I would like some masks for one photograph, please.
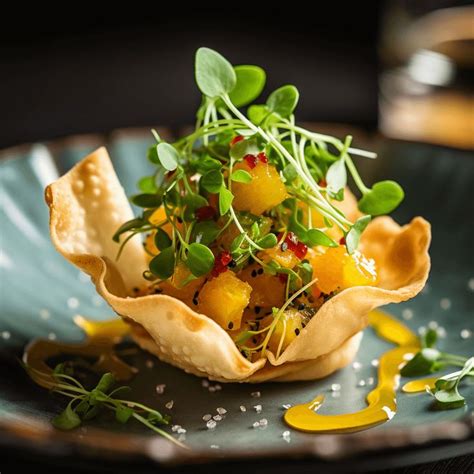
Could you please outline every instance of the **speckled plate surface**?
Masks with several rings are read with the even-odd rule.
[[[186,428],[186,443],[194,449],[184,454],[137,426],[118,427],[114,422],[103,419],[71,433],[61,433],[50,428],[49,421],[63,403],[30,382],[17,361],[26,342],[39,337],[71,342],[81,341],[84,333],[72,322],[75,314],[102,320],[113,317],[111,311],[96,293],[88,278],[65,261],[53,248],[48,235],[48,213],[43,198],[43,188],[90,151],[103,144],[107,146],[118,175],[127,192],[132,193],[140,176],[147,174],[146,150],[151,141],[146,131],[128,131],[105,136],[79,137],[49,144],[26,146],[2,152],[0,163],[1,200],[0,217],[0,306],[0,444],[34,449],[57,457],[78,448],[84,456],[134,459],[147,458],[157,462],[212,462],[222,458],[238,458],[243,461],[262,457],[292,459],[296,456],[335,462],[368,453],[373,467],[395,457],[399,463],[423,462],[473,451],[472,408],[474,404],[474,385],[463,388],[469,406],[452,411],[431,411],[429,396],[398,394],[399,411],[390,422],[360,433],[315,436],[291,431],[290,439],[284,439],[283,405],[308,401],[318,393],[327,394],[321,413],[345,413],[364,408],[371,378],[377,375],[370,362],[391,347],[367,328],[357,359],[362,368],[348,367],[323,380],[313,382],[221,385],[222,389],[211,393],[199,379],[141,353],[131,358],[132,363],[142,369],[132,383],[135,397],[172,415],[173,422]],[[388,177],[398,179],[406,189],[406,200],[395,216],[399,222],[406,222],[415,215],[422,215],[433,224],[432,270],[428,285],[423,293],[410,302],[385,308],[415,330],[434,321],[446,331],[440,345],[443,349],[465,355],[473,352],[474,338],[461,338],[461,330],[474,330],[474,263],[472,237],[474,229],[474,156],[470,153],[416,144],[379,141],[373,147],[381,154],[377,161],[363,164],[367,181]],[[227,415],[212,432],[206,429],[202,416],[215,411],[217,407],[225,407]],[[251,424],[263,418],[269,420],[266,429],[254,429]],[[154,387],[159,383],[166,384],[165,394],[158,395]],[[330,388],[335,383],[342,385],[340,394],[333,395]],[[171,411],[164,407],[171,400],[175,401]],[[257,413],[252,407],[262,404],[262,413]],[[250,395],[255,391],[262,393],[258,400]],[[239,409],[240,404],[248,408],[244,414]]]

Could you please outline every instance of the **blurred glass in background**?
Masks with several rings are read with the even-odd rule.
[[[462,148],[474,148],[474,6],[452,1],[405,1],[395,0],[388,3],[383,15],[379,50],[383,71],[380,78],[379,125],[382,132],[391,137],[439,144]]]

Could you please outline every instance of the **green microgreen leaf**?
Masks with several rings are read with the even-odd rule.
[[[358,202],[358,207],[362,212],[376,216],[390,213],[397,208],[404,198],[404,192],[401,186],[394,181],[386,180],[374,184],[371,189],[366,192]]]
[[[260,149],[258,145],[257,140],[253,139],[246,139],[237,143],[230,148],[230,155],[233,160],[238,161],[242,159],[245,155],[250,154],[255,155],[259,153]]]
[[[437,363],[440,358],[441,354],[438,350],[431,348],[424,348],[419,352],[401,369],[400,374],[405,377],[410,377],[426,375],[435,372],[440,367]]]
[[[346,236],[346,247],[349,254],[352,254],[358,247],[361,235],[371,220],[371,216],[363,216],[356,221]]]
[[[256,125],[260,125],[263,120],[271,114],[271,112],[267,106],[265,105],[252,105],[248,108],[247,113],[248,117],[250,121]]]
[[[277,89],[271,93],[266,102],[266,104],[270,112],[276,113],[282,117],[285,118],[289,117],[293,112],[298,102],[299,98],[299,93],[295,86],[291,85],[286,85]]]
[[[242,183],[247,184],[251,182],[252,180],[252,175],[248,172],[246,170],[240,169],[235,171],[234,171],[231,176],[231,180],[233,181]]]
[[[232,91],[229,94],[230,99],[236,107],[242,107],[254,101],[261,93],[265,85],[266,79],[265,71],[260,67],[252,65],[241,65],[233,67],[236,75],[236,84]]]
[[[160,165],[160,161],[158,157],[157,146],[158,145],[154,145],[150,147],[147,152],[147,157],[150,162],[156,165]]]
[[[221,55],[212,49],[201,47],[196,51],[195,66],[195,74],[196,82],[199,88],[204,95],[210,98],[215,98],[231,92],[236,85],[237,79],[236,74],[231,64]]]
[[[159,228],[156,232],[154,237],[154,241],[155,245],[158,249],[158,250],[162,251],[171,246],[172,245],[172,241],[168,234],[161,228]]]
[[[441,409],[454,409],[462,407],[465,405],[465,399],[459,392],[456,386],[449,390],[438,390],[434,393],[434,397],[436,401],[436,408]]]
[[[152,194],[156,193],[157,189],[154,176],[145,176],[138,181],[137,186],[143,193]]]
[[[81,420],[79,416],[73,409],[73,404],[76,400],[72,400],[67,406],[65,410],[54,418],[52,421],[53,426],[58,429],[63,430],[70,430],[75,428],[81,425]]]
[[[144,226],[147,222],[145,221],[141,218],[135,218],[122,224],[112,237],[113,241],[118,243],[120,241],[120,237],[123,233],[135,230],[140,228]]]
[[[292,164],[287,164],[289,165],[286,165],[282,172],[285,179],[285,184],[289,185],[290,184],[298,177],[298,173],[296,169]]]
[[[327,188],[328,192],[332,195],[336,195],[342,190],[343,192],[347,182],[347,175],[344,157],[332,163],[326,174]]]
[[[223,185],[224,181],[221,171],[217,170],[211,170],[206,173],[201,177],[200,181],[200,185],[207,191],[211,193],[219,193]]]
[[[123,424],[127,423],[128,421],[132,416],[134,412],[134,410],[133,409],[123,405],[124,404],[119,404],[115,409],[115,417],[117,421]]]
[[[277,237],[272,233],[271,233],[265,236],[261,239],[256,242],[258,246],[263,247],[261,248],[267,249],[275,247],[277,245],[278,241]]]
[[[219,234],[221,230],[219,226],[213,220],[209,220],[196,223],[193,229],[193,240],[198,243],[208,246],[216,239]]]
[[[233,198],[234,200],[234,195],[227,188],[223,187],[222,187],[219,193],[219,209],[220,215],[225,215],[229,210],[232,204]]]
[[[233,240],[230,247],[230,252],[233,254],[240,248],[245,240],[245,235],[243,234],[241,234],[236,237]]]
[[[433,348],[435,345],[437,341],[438,337],[438,332],[434,329],[429,329],[422,338],[422,346],[428,348]]]
[[[162,280],[166,280],[172,276],[174,272],[175,260],[175,252],[173,247],[168,247],[163,250],[150,261],[149,266],[151,273]]]
[[[215,259],[213,254],[211,250],[206,246],[198,243],[192,243],[189,247],[187,257],[186,264],[194,276],[199,277],[208,273],[213,267]]]
[[[307,262],[303,262],[298,265],[298,273],[302,280],[302,284],[305,285],[309,283],[313,278],[313,269],[311,264]]]
[[[168,171],[173,171],[177,168],[179,161],[179,154],[177,150],[171,145],[167,143],[163,142],[157,145],[157,152],[159,160],[162,166]]]
[[[312,247],[319,245],[327,247],[338,247],[338,243],[336,242],[323,232],[317,229],[309,229],[306,233],[304,243]]]
[[[107,393],[111,388],[115,382],[115,378],[112,373],[108,372],[103,374],[95,388],[95,389],[104,393]]]
[[[156,208],[162,205],[162,197],[157,194],[153,194],[145,193],[133,196],[132,196],[131,200],[134,205],[144,208]]]
[[[202,175],[212,170],[220,170],[222,167],[222,163],[216,159],[208,156],[205,156],[203,159],[199,160],[195,163],[196,171],[200,174]]]

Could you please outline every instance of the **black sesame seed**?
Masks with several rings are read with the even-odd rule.
[[[284,253],[288,248],[288,244],[285,242],[284,241],[281,245],[281,249]]]
[[[177,219],[178,223],[180,223],[180,225],[183,221],[182,218],[178,216]]]
[[[195,291],[194,296],[193,294],[193,299],[197,299],[199,295],[199,291]]]
[[[300,332],[299,328],[296,328],[294,331],[297,336],[301,333]]]
[[[255,306],[254,311],[256,314],[259,314],[261,310],[262,309],[258,306]]]
[[[262,275],[264,272],[263,268],[259,268],[261,269],[258,269],[257,273],[260,275]]]
[[[257,272],[254,268],[254,270],[252,270],[251,275],[254,279],[257,275]]]
[[[229,330],[233,329],[234,324],[233,323],[232,321],[228,323],[228,328]]]
[[[306,307],[307,306],[303,303],[302,303],[298,306],[298,310],[301,311],[305,309]]]
[[[135,293],[138,292],[139,292],[139,288],[138,287],[134,287],[133,290]]]
[[[198,300],[195,298],[194,297],[192,301],[193,303],[193,304],[197,306],[198,304]]]
[[[235,260],[231,260],[228,265],[229,268],[234,268],[237,264]]]
[[[257,338],[253,337],[255,338],[252,338],[253,343],[255,343],[256,345],[257,341]]]

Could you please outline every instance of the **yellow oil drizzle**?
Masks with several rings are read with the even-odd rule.
[[[427,378],[411,381],[403,385],[402,391],[406,393],[414,393],[425,392],[427,387],[430,389],[435,389],[435,383],[438,378],[436,376]]]
[[[84,356],[96,358],[92,368],[99,373],[112,372],[119,381],[129,380],[136,372],[136,368],[130,366],[118,357],[114,350],[114,346],[122,340],[129,331],[129,326],[120,318],[104,321],[95,321],[86,319],[79,315],[74,318],[75,324],[85,331],[87,337],[83,343],[71,344],[39,339],[34,341],[27,346],[23,355],[23,360],[31,377],[40,385],[46,388],[51,388],[55,381],[52,375],[52,368],[46,363],[49,359],[62,355]]]
[[[402,323],[383,312],[376,310],[369,313],[369,323],[379,336],[399,346],[382,355],[379,362],[377,387],[368,394],[366,399],[368,406],[364,409],[354,413],[335,415],[322,415],[315,412],[322,406],[324,396],[320,395],[309,403],[297,405],[287,410],[284,416],[285,422],[291,427],[301,431],[317,433],[330,432],[350,432],[363,430],[391,419],[395,415],[397,407],[396,400],[396,392],[399,382],[399,367],[405,362],[408,355],[416,353],[419,349],[418,337]]]

